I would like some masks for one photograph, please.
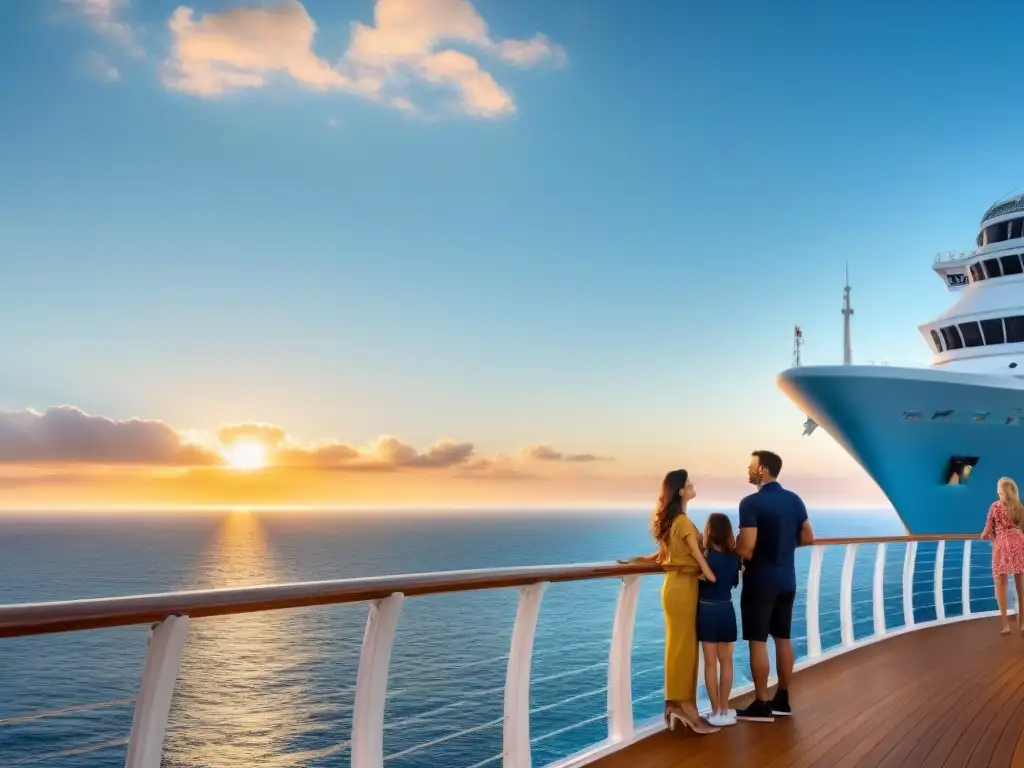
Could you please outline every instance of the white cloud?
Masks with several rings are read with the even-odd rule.
[[[83,71],[87,76],[103,81],[111,83],[119,82],[122,78],[121,72],[111,61],[105,54],[95,51],[89,51],[81,57],[80,63]]]
[[[142,50],[136,39],[134,32],[130,24],[121,17],[128,6],[130,0],[63,0],[65,4],[71,7],[97,33],[121,46],[124,50],[133,55],[141,55]]]
[[[455,94],[455,107],[462,113],[491,119],[515,112],[513,97],[472,54],[444,46],[457,43],[523,68],[547,61],[557,65],[566,62],[566,52],[541,33],[527,39],[496,40],[469,0],[376,0],[373,24],[352,23],[349,49],[333,66],[313,49],[318,27],[299,0],[284,0],[272,5],[236,7],[221,13],[196,14],[192,8],[178,7],[169,21],[173,52],[163,67],[163,81],[168,87],[202,97],[214,97],[228,92],[265,87],[272,77],[288,77],[307,89],[344,91],[406,111],[418,111],[407,89],[414,83],[434,85]],[[116,0],[77,0],[81,2],[110,3]]]

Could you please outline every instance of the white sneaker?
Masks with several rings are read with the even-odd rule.
[[[718,728],[731,726],[737,723],[735,716],[731,717],[727,714],[714,714],[707,718],[707,722],[711,725]]]

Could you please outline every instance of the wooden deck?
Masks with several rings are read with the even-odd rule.
[[[689,732],[662,732],[592,764],[598,768],[792,768],[796,767],[861,768],[902,766],[1024,768],[1024,639],[1018,635],[1000,636],[998,619],[981,619],[913,632],[857,650],[797,673],[791,692],[792,718],[779,718],[773,723],[742,722],[709,736],[697,736]],[[736,699],[742,706],[753,696]]]

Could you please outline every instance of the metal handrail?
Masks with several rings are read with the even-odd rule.
[[[170,616],[181,615],[197,618],[324,605],[366,602],[384,599],[397,592],[409,597],[456,592],[527,586],[532,584],[577,581],[659,573],[663,569],[653,564],[592,563],[466,570],[187,591],[130,596],[25,604],[0,605],[0,638],[24,636],[153,623]],[[873,537],[828,537],[816,539],[814,545],[823,545],[917,542],[975,538],[967,535],[940,536],[921,535]]]

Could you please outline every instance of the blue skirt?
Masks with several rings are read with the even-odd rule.
[[[698,604],[697,621],[697,632],[698,640],[702,642],[723,643],[735,643],[737,639],[737,626],[735,610],[732,601],[716,601],[700,600]]]

